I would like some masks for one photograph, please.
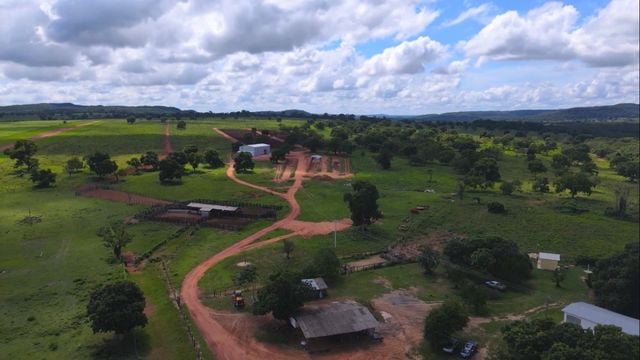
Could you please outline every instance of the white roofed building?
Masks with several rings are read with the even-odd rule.
[[[560,254],[549,253],[543,252],[539,252],[537,259],[537,268],[543,270],[556,270],[559,266],[560,258]]]
[[[575,324],[580,326],[584,329],[592,329],[598,325],[612,325],[621,328],[624,333],[636,336],[640,335],[640,321],[631,317],[614,312],[607,309],[583,302],[575,302],[562,309],[564,316],[563,322]]]
[[[259,143],[257,144],[243,145],[239,147],[239,153],[241,152],[245,152],[250,153],[253,157],[265,155],[269,155],[271,152],[271,146],[268,144],[263,143]]]

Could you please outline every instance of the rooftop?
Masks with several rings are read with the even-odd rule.
[[[552,260],[560,261],[560,254],[550,253],[540,252],[538,256],[539,256],[539,259]]]
[[[335,302],[318,308],[310,309],[305,308],[299,315],[294,317],[306,339],[351,333],[377,328],[378,323],[369,310],[365,307],[353,301],[345,301],[343,302]]]
[[[319,277],[320,278],[306,279],[301,279],[301,281],[310,287],[314,290],[325,290],[329,288],[323,278]]]
[[[221,211],[228,211],[233,212],[235,211],[239,208],[237,207],[220,205],[208,204],[192,202],[188,204],[187,205],[187,206],[193,208],[197,208],[202,211],[210,211],[214,210]]]
[[[267,147],[271,145],[263,143],[258,143],[256,144],[252,144],[244,145],[242,146],[255,147]]]
[[[628,334],[638,336],[640,332],[640,321],[636,319],[587,303],[583,302],[575,302],[565,307],[562,311],[568,314],[602,325],[612,325],[620,327],[622,331]]]

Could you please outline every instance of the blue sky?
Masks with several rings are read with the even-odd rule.
[[[503,1],[337,0],[332,2],[308,0],[95,0],[90,2],[74,0],[3,0],[0,4],[0,33],[0,105],[34,102],[70,102],[86,104],[160,104],[207,111],[257,110],[295,108],[316,112],[412,114],[466,110],[546,108],[638,102],[638,0],[552,2],[544,1]]]

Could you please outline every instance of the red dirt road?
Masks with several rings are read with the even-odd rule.
[[[91,122],[83,123],[75,126],[69,127],[65,127],[41,133],[34,136],[29,139],[30,140],[35,141],[51,137],[56,136],[62,133],[78,128],[93,124],[99,121],[93,121]],[[12,143],[10,144],[6,144],[0,145],[0,152],[10,148],[15,144]]]
[[[302,185],[303,177],[306,164],[304,152],[292,152],[289,157],[298,161],[293,184],[285,194],[238,179],[235,175],[232,161],[229,165],[227,175],[231,180],[239,184],[259,190],[284,199],[289,203],[290,211],[285,218],[237,242],[198,265],[187,274],[182,284],[181,291],[181,300],[189,311],[193,320],[207,344],[218,359],[306,359],[310,357],[307,353],[293,349],[274,346],[258,342],[251,336],[246,336],[241,339],[230,332],[219,322],[219,314],[204,305],[199,298],[200,294],[198,283],[207,270],[224,259],[252,248],[263,246],[296,235],[308,235],[325,234],[334,230],[334,223],[316,223],[296,221],[300,213],[300,207],[295,198],[296,193]],[[252,244],[272,231],[281,228],[292,229],[294,233],[263,241],[253,245]],[[340,220],[340,230],[349,227],[348,220]],[[213,130],[231,141],[235,140],[217,129]]]
[[[217,128],[212,128],[212,130],[228,140],[234,143],[239,141],[237,139],[231,136]]]

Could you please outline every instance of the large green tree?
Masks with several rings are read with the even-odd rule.
[[[96,152],[94,154],[86,156],[85,160],[89,166],[90,170],[94,172],[101,179],[108,175],[112,174],[116,172],[118,168],[118,166],[115,161],[111,160],[110,155],[106,153]]]
[[[87,313],[94,333],[101,332],[108,332],[112,331],[119,335],[126,334],[136,327],[140,326],[144,327],[147,323],[147,318],[144,313],[145,303],[145,299],[143,294],[139,287],[134,283],[130,281],[120,281],[115,283],[105,285],[93,291],[90,296],[89,302],[87,306]]]
[[[121,260],[122,249],[133,240],[133,236],[126,231],[125,226],[122,222],[116,222],[102,227],[98,230],[97,235],[102,238],[103,244],[107,248],[111,249],[116,259]]]
[[[558,179],[555,184],[557,194],[558,193],[568,191],[570,192],[572,199],[579,193],[584,193],[588,195],[592,194],[592,190],[596,185],[596,183],[590,179],[590,177],[585,173],[579,172],[581,173],[567,173]]]
[[[150,166],[153,170],[157,170],[159,165],[159,157],[157,153],[150,151],[142,155],[140,158],[142,165],[146,166]]]
[[[424,331],[424,338],[435,348],[439,348],[445,344],[454,332],[461,330],[465,327],[469,319],[463,306],[454,301],[447,300],[439,307],[430,311],[425,320]]]
[[[185,172],[183,165],[179,163],[179,162],[172,158],[169,157],[159,162],[159,172],[158,176],[160,182],[164,184],[173,182],[180,181]]]
[[[380,218],[381,214],[378,208],[377,200],[380,197],[376,186],[367,181],[359,180],[353,182],[352,185],[353,192],[344,195],[344,201],[348,203],[349,208],[351,212],[351,218],[354,226],[366,226],[371,224],[373,220]]]
[[[221,159],[218,152],[216,150],[210,149],[205,151],[204,156],[204,160],[209,166],[210,167],[215,169],[216,168],[224,167],[224,163]]]
[[[252,154],[245,152],[241,152],[234,158],[234,167],[235,171],[241,173],[245,172],[252,171],[255,165],[252,159]]]
[[[328,248],[323,248],[314,254],[311,262],[306,266],[302,272],[304,277],[321,277],[330,282],[335,282],[340,277],[340,269],[341,263],[334,251]]]
[[[640,343],[637,336],[632,336],[625,334],[618,327],[597,325],[593,330],[584,330],[580,326],[569,323],[558,324],[550,319],[536,319],[531,321],[523,320],[511,322],[502,329],[503,338],[505,345],[501,350],[497,351],[494,357],[498,360],[614,360],[639,359],[640,354]]]
[[[274,318],[285,321],[297,311],[302,306],[308,290],[296,275],[286,271],[279,271],[269,276],[268,280],[264,287],[258,290],[257,300],[253,305],[253,313],[257,315],[263,315],[271,312]]]
[[[37,150],[37,145],[33,141],[29,140],[19,140],[14,143],[13,147],[5,150],[4,153],[9,156],[10,159],[15,160],[14,166],[15,168],[26,167],[27,171],[31,171],[33,168],[37,167],[37,162],[31,161]]]
[[[44,188],[49,187],[56,182],[56,174],[50,169],[32,169],[30,177],[31,181],[36,184],[36,187],[40,188]]]
[[[633,242],[626,245],[624,251],[607,258],[598,261],[594,270],[592,281],[596,302],[599,305],[617,312],[636,318],[640,318],[640,243]]]

